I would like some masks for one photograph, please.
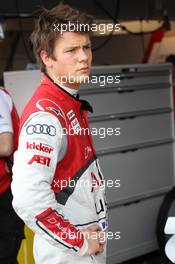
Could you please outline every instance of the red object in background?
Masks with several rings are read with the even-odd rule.
[[[144,56],[143,63],[148,63],[153,47],[155,43],[160,42],[161,42],[165,34],[165,31],[164,30],[161,30],[157,31],[153,33],[152,34],[150,38],[148,46]],[[173,86],[173,104],[175,110],[175,86]],[[175,65],[174,66],[175,68]]]
[[[157,31],[153,33],[152,33],[147,49],[147,51],[146,51],[144,56],[143,63],[148,63],[149,58],[151,54],[151,52],[155,43],[157,42],[161,42],[164,36],[165,32],[166,31],[160,30],[158,31]]]

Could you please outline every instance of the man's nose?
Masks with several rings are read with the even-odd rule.
[[[87,61],[88,59],[88,55],[86,50],[82,49],[80,49],[78,53],[78,60],[81,61]]]

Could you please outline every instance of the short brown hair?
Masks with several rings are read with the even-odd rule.
[[[48,55],[54,59],[55,59],[54,56],[53,52],[54,50],[55,42],[58,38],[60,32],[53,30],[53,25],[62,25],[60,24],[68,25],[68,23],[76,24],[82,24],[91,26],[93,22],[93,18],[92,16],[82,12],[77,9],[73,8],[68,5],[65,5],[61,3],[56,6],[50,10],[43,8],[41,13],[35,24],[35,26],[30,38],[34,53],[40,63],[41,69],[43,72],[45,70],[45,66],[40,57],[40,53],[43,49],[44,50],[48,53]],[[80,32],[77,28],[74,30],[70,30],[73,31]],[[86,27],[83,32],[89,32]]]

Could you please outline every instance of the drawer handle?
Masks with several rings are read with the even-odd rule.
[[[124,150],[120,151],[120,153],[125,154],[129,152],[134,152],[138,151],[138,148],[134,148],[129,150]]]
[[[118,117],[118,121],[119,120],[123,121],[122,120],[130,119],[134,119],[138,116],[128,116],[126,117]]]
[[[141,200],[135,200],[137,201],[127,202],[129,203],[124,203],[123,206],[129,206],[135,204],[137,204],[141,202]]]
[[[120,80],[134,79],[136,77],[132,76],[120,76]]]
[[[131,93],[137,91],[133,89],[127,90],[118,89],[116,92],[120,94],[125,93]]]

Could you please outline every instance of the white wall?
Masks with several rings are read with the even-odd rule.
[[[6,89],[7,89],[12,97],[17,109],[19,115],[21,115],[23,109],[25,105],[30,98],[32,94],[33,94],[41,80],[42,76],[42,73],[38,70],[34,70],[30,71],[20,71],[8,72],[4,72],[4,81]]]

